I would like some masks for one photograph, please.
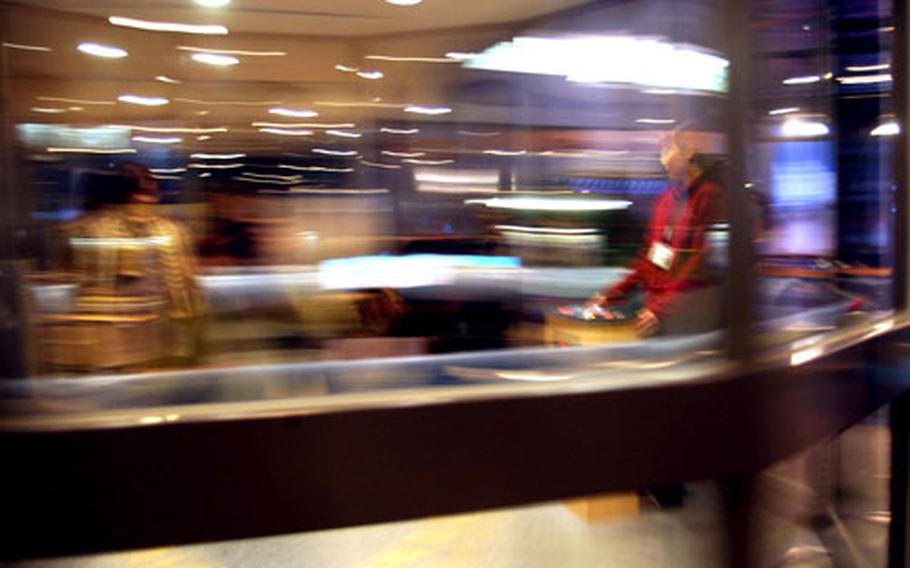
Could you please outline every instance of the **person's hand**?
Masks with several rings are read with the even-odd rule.
[[[637,312],[635,324],[635,330],[639,337],[647,337],[655,334],[658,330],[660,322],[657,316],[650,310],[645,308],[644,308]]]

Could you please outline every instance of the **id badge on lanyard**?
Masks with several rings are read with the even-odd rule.
[[[662,241],[654,241],[651,246],[647,254],[648,260],[662,270],[669,271],[673,264],[676,254],[674,248],[670,245],[676,225],[678,224],[688,199],[684,198],[680,204],[676,208],[675,214],[669,225],[665,227]]]

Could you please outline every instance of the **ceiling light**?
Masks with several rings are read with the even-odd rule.
[[[793,113],[802,110],[798,107],[785,107],[783,108],[773,109],[767,112],[770,116],[774,116]]]
[[[152,31],[196,34],[209,35],[226,35],[229,33],[227,28],[221,25],[197,25],[167,22],[163,22],[149,21],[115,16],[111,16],[108,20],[112,25]]]
[[[384,0],[388,3],[398,6],[414,6],[420,4],[423,0]]]
[[[211,8],[218,8],[226,6],[230,3],[231,0],[194,0],[196,4],[204,7]]]
[[[67,109],[60,108],[44,107],[32,107],[30,110],[34,112],[48,114],[58,114],[67,112]]]
[[[353,150],[334,150],[318,148],[314,148],[311,152],[324,155],[341,156],[353,156],[357,155],[357,151]]]
[[[439,115],[451,113],[452,109],[448,107],[428,107],[417,105],[410,105],[404,108],[405,112],[428,115]]]
[[[130,94],[119,95],[118,100],[125,103],[147,106],[160,106],[168,104],[169,102],[168,98],[159,97],[147,97]]]
[[[212,174],[209,172],[203,172],[198,175],[199,178],[206,178],[211,177]]]
[[[882,63],[884,64],[879,64],[859,66],[848,66],[844,69],[847,71],[854,72],[866,72],[873,71],[886,70],[891,67],[890,63]]]
[[[450,159],[437,160],[433,160],[411,159],[410,158],[402,160],[403,162],[420,165],[444,165],[454,163],[454,160]]]
[[[408,104],[394,103],[386,103],[380,102],[373,100],[375,101],[363,102],[352,102],[330,101],[318,101],[314,102],[314,105],[319,106],[324,106],[344,108],[385,108],[400,109],[405,108]]]
[[[279,105],[283,103],[282,101],[220,101],[208,100],[210,101],[187,98],[178,98],[173,99],[177,102],[196,104],[212,105],[235,106],[270,106]]]
[[[897,122],[893,121],[888,121],[890,122],[885,122],[874,128],[871,132],[871,136],[892,136],[900,134],[900,128]]]
[[[176,49],[184,51],[203,53],[246,56],[257,57],[274,57],[287,55],[287,52],[281,51],[267,51],[245,50],[220,49],[189,46],[177,46]]]
[[[53,153],[79,153],[102,154],[133,154],[137,153],[137,149],[131,148],[103,149],[77,148],[73,147],[48,147],[46,152]]]
[[[822,80],[822,77],[818,75],[811,75],[807,76],[801,76],[791,77],[783,80],[782,83],[786,85],[792,85],[809,84],[819,82]]]
[[[279,135],[294,136],[306,136],[313,135],[314,132],[311,130],[301,129],[297,129],[275,128],[266,127],[258,129],[262,132]]]
[[[446,57],[419,57],[399,56],[377,55],[367,55],[364,59],[395,62],[406,62],[429,63],[458,63],[457,59]]]
[[[424,152],[400,152],[385,150],[380,152],[384,155],[392,157],[409,158],[417,158],[425,156],[427,154]]]
[[[500,156],[519,156],[527,154],[527,150],[517,150],[513,151],[509,150],[486,150],[482,153],[489,155]]]
[[[3,42],[2,46],[6,48],[30,51],[49,52],[53,49],[48,47],[43,46]]]
[[[485,132],[477,131],[473,131],[459,130],[457,134],[473,137],[494,137],[499,135],[502,133],[495,131]]]
[[[155,80],[166,83],[171,84],[180,84],[183,82],[163,75],[155,76]]]
[[[190,57],[194,60],[198,62],[210,65],[225,67],[239,64],[240,60],[234,56],[228,55],[209,53],[195,53]]]
[[[88,42],[78,44],[77,49],[81,52],[95,56],[106,58],[118,59],[126,57],[128,55],[127,51],[121,48],[113,46],[109,46]]]
[[[281,107],[276,107],[269,109],[269,113],[277,115],[300,118],[310,118],[318,116],[318,112],[311,110],[304,109],[300,110],[292,109]]]
[[[311,129],[334,129],[353,128],[357,125],[353,123],[286,123],[264,122],[253,122],[251,125],[258,128],[302,128]]]
[[[179,168],[150,168],[150,172],[158,174],[170,174],[183,173],[187,171],[187,169],[178,167]]]
[[[461,61],[465,61],[470,59],[478,55],[477,53],[465,52],[446,52],[445,57],[456,60]]]
[[[335,69],[342,72],[353,73],[357,72],[358,70],[357,68],[339,64],[338,64],[334,66]]]
[[[379,132],[383,133],[397,135],[411,135],[419,133],[419,129],[415,128],[409,129],[397,129],[393,128],[381,127]]]
[[[201,141],[206,141],[211,139],[211,136],[209,135],[201,135],[196,137],[196,140]]]
[[[837,81],[842,84],[868,84],[886,82],[892,81],[892,74],[875,74],[873,75],[865,75],[845,77],[838,77]]]
[[[76,112],[85,110],[84,109],[84,107],[78,106],[69,106],[68,109],[70,111],[76,111]]]
[[[646,118],[639,118],[635,120],[636,123],[645,124],[667,124],[667,125],[676,123],[676,119],[668,119]]]
[[[622,200],[598,200],[538,197],[529,197],[507,198],[496,197],[488,199],[470,199],[465,201],[465,205],[474,204],[481,204],[491,208],[519,210],[554,211],[603,211],[627,209],[632,205],[632,201]]]
[[[354,172],[353,168],[332,168],[320,166],[300,166],[285,164],[278,164],[279,168],[289,169],[297,171],[318,172],[341,173],[345,173]]]
[[[178,137],[156,137],[138,136],[134,136],[131,140],[138,142],[156,144],[178,144],[183,142],[182,138]]]
[[[349,138],[358,138],[362,137],[362,133],[350,132],[336,129],[326,130],[326,134],[334,136]]]
[[[110,125],[111,128],[129,129],[142,132],[165,133],[189,133],[193,134],[212,133],[221,133],[228,132],[227,127],[199,128],[171,127],[150,127],[134,125]]]
[[[113,105],[117,103],[110,101],[86,100],[61,97],[39,96],[37,100],[47,101],[88,105]]]
[[[824,122],[791,118],[784,122],[781,128],[782,134],[786,137],[814,137],[826,135],[830,133],[829,127]]]
[[[365,165],[371,167],[386,169],[401,169],[402,167],[401,165],[372,162],[365,160],[361,160],[360,162]]]
[[[375,80],[382,79],[385,75],[380,71],[358,71],[357,74],[359,77],[370,80]]]
[[[219,154],[199,153],[193,153],[189,158],[196,159],[237,159],[241,158],[246,157],[246,154],[242,153]]]
[[[189,163],[186,167],[193,169],[233,169],[238,168],[245,167],[244,163],[216,164],[193,163]]]

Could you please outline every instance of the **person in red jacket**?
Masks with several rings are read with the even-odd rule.
[[[601,307],[625,302],[634,291],[640,290],[643,294],[643,306],[636,314],[636,332],[642,337],[658,334],[694,333],[719,327],[720,311],[720,277],[712,272],[712,264],[716,267],[719,251],[710,249],[725,238],[726,220],[723,188],[713,179],[716,165],[698,154],[698,135],[690,131],[676,130],[667,135],[661,150],[660,159],[671,183],[656,201],[644,238],[643,247],[629,266],[631,273],[621,281],[592,298],[589,304]]]

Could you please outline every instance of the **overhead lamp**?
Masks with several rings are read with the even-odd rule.
[[[287,52],[281,51],[240,50],[224,49],[208,48],[192,46],[185,46],[181,45],[176,47],[177,50],[193,52],[209,53],[231,55],[258,57],[275,57],[287,55]]]
[[[894,136],[900,134],[900,126],[895,120],[882,123],[873,129],[870,134],[872,136]]]
[[[131,139],[137,142],[155,144],[179,144],[183,142],[182,138],[178,137],[157,137],[139,136],[135,136]]]
[[[810,75],[806,76],[798,76],[792,77],[782,80],[782,83],[786,85],[794,85],[809,84],[819,82],[822,80],[822,77],[818,75]]]
[[[163,75],[155,76],[155,80],[166,83],[171,84],[180,84],[183,82]]]
[[[200,153],[194,153],[189,156],[193,159],[224,159],[229,160],[242,158],[247,156],[243,153],[218,154]]]
[[[496,197],[488,199],[470,199],[465,201],[465,205],[474,204],[484,205],[490,208],[518,210],[557,211],[604,211],[628,209],[632,205],[632,201],[622,200],[598,200],[537,197],[529,197],[507,198]]]
[[[220,25],[199,25],[168,22],[163,22],[142,20],[117,16],[111,16],[107,20],[113,25],[150,31],[211,35],[226,35],[229,33],[227,27]]]
[[[420,4],[423,0],[384,0],[388,3],[398,6],[414,6]]]
[[[331,129],[326,131],[326,134],[334,136],[349,138],[358,138],[363,137],[361,133],[345,131],[343,130]]]
[[[800,107],[782,107],[784,108],[773,109],[767,112],[770,116],[774,116],[794,113],[801,111]]]
[[[162,106],[168,104],[169,100],[163,97],[147,97],[130,94],[119,95],[118,100],[125,103],[134,104],[144,106]]]
[[[353,156],[357,155],[357,151],[353,150],[335,150],[319,148],[313,148],[311,152],[318,154],[336,156]]]
[[[409,129],[399,129],[393,128],[381,127],[379,132],[383,133],[397,135],[411,135],[419,133],[419,129],[415,128]]]
[[[226,6],[230,3],[231,0],[194,0],[196,4],[208,8],[218,8]]]
[[[237,65],[241,61],[236,57],[229,55],[202,52],[192,53],[191,57],[193,60],[204,64],[223,67]]]
[[[376,80],[384,78],[384,73],[380,71],[358,71],[356,74],[360,77],[365,79],[372,80]]]
[[[266,127],[258,129],[260,132],[278,135],[293,136],[309,136],[314,134],[313,130],[299,129],[278,128],[272,127]]]
[[[127,50],[114,46],[110,46],[89,42],[83,42],[78,45],[77,48],[80,52],[99,57],[114,59],[125,58],[128,54]]]
[[[355,73],[359,71],[357,68],[344,65],[340,64],[338,64],[333,67],[337,70],[343,72],[351,73]]]
[[[635,120],[636,123],[643,124],[668,125],[677,123],[675,119],[669,119],[647,118],[639,118]]]
[[[409,105],[403,110],[406,112],[427,115],[439,115],[451,113],[452,109],[448,107],[428,107],[417,105]]]
[[[276,107],[269,109],[268,113],[283,116],[302,118],[311,118],[319,115],[320,114],[316,111],[305,109],[292,109],[281,107]]]
[[[32,107],[30,110],[34,112],[46,114],[59,114],[67,112],[67,109],[50,107]]]
[[[830,129],[824,122],[813,120],[808,120],[796,118],[791,118],[784,122],[781,128],[782,134],[786,137],[796,138],[825,136],[830,133]]]

